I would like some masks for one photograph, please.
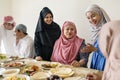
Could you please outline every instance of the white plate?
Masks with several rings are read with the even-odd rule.
[[[44,80],[48,77],[50,77],[50,74],[49,74],[45,72],[37,72],[31,76],[29,77],[33,80]]]
[[[1,76],[4,70],[5,72],[5,68],[0,68],[0,74]]]
[[[69,77],[67,78],[63,79],[65,80],[87,80],[85,78],[79,77]]]
[[[30,77],[28,75],[18,74],[19,75],[14,75],[18,78],[26,78],[26,80],[30,80]],[[2,80],[6,80],[11,77],[7,77]]]
[[[50,73],[53,75],[54,74],[59,76],[63,78],[66,78],[72,76],[74,74],[74,70],[73,72],[71,68],[64,68],[60,67],[62,68],[54,68],[50,69]]]
[[[6,70],[2,72],[3,77],[9,77],[15,75],[17,75],[20,71],[20,69],[16,69],[18,68],[14,69],[6,69]]]

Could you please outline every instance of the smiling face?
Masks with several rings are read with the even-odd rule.
[[[64,35],[67,39],[71,39],[75,34],[75,27],[71,25],[67,25],[64,29]]]
[[[12,30],[14,27],[14,25],[10,23],[5,23],[4,25],[7,30]]]
[[[53,16],[49,13],[45,16],[44,21],[46,24],[51,24],[53,20]]]
[[[97,26],[99,23],[101,19],[101,16],[95,12],[87,12],[86,15],[89,22],[95,26]]]

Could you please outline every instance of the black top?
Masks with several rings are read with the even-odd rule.
[[[54,44],[55,42],[59,37],[61,33],[61,30],[58,24],[53,21],[51,24],[46,24],[43,19],[44,19],[47,14],[50,13],[52,16],[53,18],[53,15],[49,8],[45,7],[44,7],[40,13],[40,14],[36,28],[34,42],[36,55],[34,56],[41,56],[43,59],[44,60],[50,61],[51,56],[53,49]]]

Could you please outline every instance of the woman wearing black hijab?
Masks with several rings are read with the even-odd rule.
[[[53,21],[53,14],[49,8],[48,7],[44,7],[41,11],[40,14],[36,28],[34,41],[35,47],[35,51],[36,55],[35,56],[37,60],[45,60],[50,61],[51,56],[53,49],[54,44],[55,42],[59,37],[61,33],[61,30],[58,24]]]

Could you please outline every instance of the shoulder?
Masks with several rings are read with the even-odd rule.
[[[56,27],[60,27],[58,23],[54,22],[53,21],[53,25],[58,26]]]

